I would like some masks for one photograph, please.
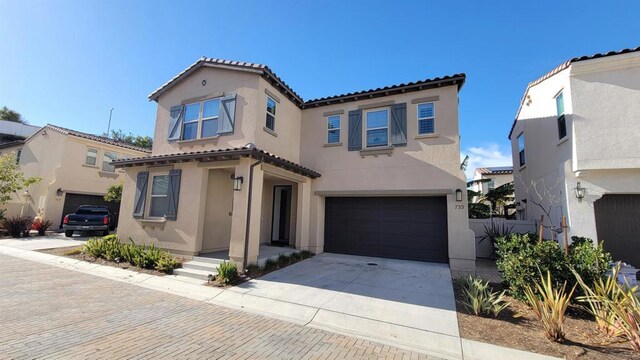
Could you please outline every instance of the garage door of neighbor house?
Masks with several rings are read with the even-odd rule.
[[[356,255],[436,262],[448,262],[448,242],[446,197],[338,197],[325,199],[325,236],[324,251],[329,252]]]
[[[640,195],[622,194],[606,194],[594,203],[594,209],[598,239],[604,241],[604,249],[611,253],[615,260],[621,260],[634,266],[640,269]]]
[[[118,214],[120,206],[120,202],[106,202],[102,196],[96,195],[76,194],[70,193],[66,193],[64,202],[63,211],[62,217],[60,221],[60,227],[62,227],[62,222],[65,215],[75,212],[78,207],[82,205],[98,205],[107,206],[111,214],[115,214],[115,224],[117,225]]]

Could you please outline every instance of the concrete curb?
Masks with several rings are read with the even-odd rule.
[[[170,275],[162,277],[137,272],[39,252],[0,245],[0,254],[6,255],[121,282],[208,303],[324,330],[349,336],[354,336],[402,348],[448,359],[491,360],[510,360],[519,359],[550,360],[556,358],[460,338],[455,336],[446,335],[392,324],[345,314],[329,310],[252,295],[243,289],[223,289],[179,281]],[[369,332],[358,331],[358,329],[376,329],[375,333],[380,335],[375,337]]]

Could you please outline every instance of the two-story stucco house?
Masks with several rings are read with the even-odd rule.
[[[51,220],[56,228],[61,227],[64,215],[74,212],[79,205],[108,205],[114,213],[119,211],[119,203],[106,203],[103,198],[109,186],[122,183],[124,178],[122,170],[118,170],[110,163],[116,159],[138,157],[150,154],[149,150],[114,141],[110,139],[52,125],[45,125],[25,140],[0,146],[0,153],[14,153],[22,171],[27,176],[41,176],[40,184],[29,187],[26,191],[16,195],[15,199],[6,204],[6,216],[24,215],[39,216]]]
[[[500,166],[498,167],[484,167],[475,169],[473,178],[471,182],[471,190],[479,194],[479,195],[472,200],[478,201],[481,196],[487,195],[488,192],[508,183],[513,183],[513,166]],[[513,199],[511,195],[508,200],[503,204],[499,204],[499,208],[494,210],[499,214],[512,215],[516,209],[512,209]],[[507,213],[505,213],[505,208],[507,208]]]
[[[140,242],[155,243],[176,253],[189,256],[218,251],[228,251],[229,258],[244,265],[257,262],[262,244],[282,244],[316,252],[329,252],[425,261],[448,262],[455,269],[473,269],[475,265],[474,234],[469,230],[466,206],[465,179],[459,163],[458,92],[466,79],[462,74],[305,101],[266,66],[250,63],[202,58],[149,95],[158,105],[152,156],[116,161],[115,166],[126,171],[118,235]]]
[[[640,216],[640,87],[640,47],[571,59],[528,85],[509,136],[512,143],[516,200],[526,219],[537,220],[544,214],[546,226],[561,226],[561,216],[567,216],[569,236],[583,236],[604,241],[604,247],[616,258],[640,267],[640,234],[638,224]]]

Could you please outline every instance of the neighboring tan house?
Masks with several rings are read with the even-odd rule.
[[[640,267],[640,147],[640,46],[638,48],[580,57],[569,60],[528,85],[509,136],[512,143],[516,200],[528,220],[539,220],[544,213],[546,226],[560,228],[562,215],[567,217],[569,236],[582,236],[604,241],[604,246],[614,257]]]
[[[266,66],[250,63],[202,58],[148,96],[158,103],[153,151],[150,157],[116,161],[115,166],[126,171],[118,233],[121,238],[157,244],[179,254],[194,255],[217,251],[228,251],[230,259],[241,264],[256,263],[262,244],[281,244],[318,253],[327,252],[427,261],[448,262],[455,269],[475,269],[475,236],[469,229],[466,205],[465,179],[459,165],[458,92],[466,78],[462,74],[305,101]]]
[[[472,183],[471,190],[480,194],[478,197],[474,197],[473,201],[477,202],[480,196],[485,196],[490,191],[505,184],[511,183],[514,181],[513,176],[513,166],[503,166],[501,167],[489,167],[477,168],[474,172],[474,176],[471,182]],[[513,203],[513,198],[509,197],[511,200],[507,201],[502,205],[498,205],[499,209],[495,209],[497,213],[504,214],[504,207],[506,204],[508,209]],[[508,215],[511,215],[515,210],[509,209]]]
[[[113,212],[118,212],[119,204],[105,202],[103,198],[109,186],[124,182],[123,170],[118,170],[111,164],[111,160],[148,155],[150,151],[114,141],[107,138],[75,131],[52,125],[46,125],[25,140],[11,145],[0,146],[0,152],[4,154],[13,152],[25,176],[38,176],[43,179],[37,184],[16,195],[14,200],[4,205],[7,210],[5,216],[23,215],[34,216],[39,215],[52,221],[56,228],[60,227],[65,214],[72,213],[80,205],[108,205]]]

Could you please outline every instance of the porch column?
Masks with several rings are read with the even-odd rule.
[[[263,171],[260,165],[254,167],[253,172],[253,184],[251,193],[251,199],[249,199],[250,180],[250,166],[257,161],[254,159],[242,159],[240,163],[235,169],[235,177],[241,176],[244,178],[241,191],[234,191],[233,202],[233,208],[229,254],[231,260],[241,265],[244,257],[245,243],[245,239],[247,227],[247,214],[249,203],[251,203],[251,212],[249,215],[249,235],[247,264],[256,263],[259,249],[260,226],[263,191]]]
[[[306,181],[297,183],[297,205],[296,228],[296,249],[303,250],[309,250],[310,221],[311,199],[311,182],[307,179]]]

